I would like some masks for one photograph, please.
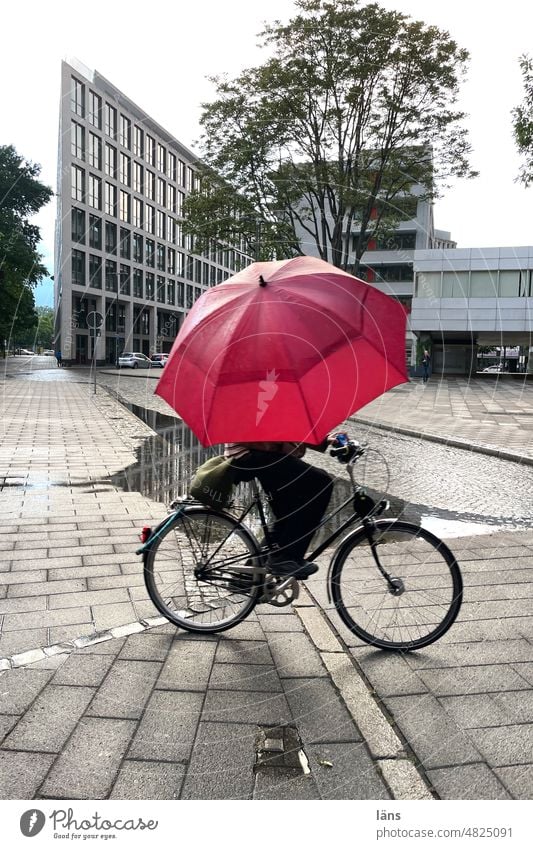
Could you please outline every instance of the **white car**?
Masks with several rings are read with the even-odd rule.
[[[43,356],[54,356],[54,351],[52,350],[44,350],[42,353]]]
[[[26,349],[21,349],[20,352],[21,355],[27,355],[32,356],[34,355],[34,351]]]
[[[162,368],[165,366],[168,360],[168,354],[162,353],[154,354],[151,356],[152,365],[161,367]]]
[[[129,367],[134,369],[139,368],[150,368],[152,365],[151,359],[144,354],[139,352],[123,352],[118,359],[118,368]]]
[[[503,366],[500,364],[496,365],[494,365],[487,367],[483,369],[483,373],[501,373],[503,370]]]

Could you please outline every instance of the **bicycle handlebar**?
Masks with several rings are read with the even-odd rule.
[[[336,446],[334,445],[330,450],[330,456],[335,457],[341,463],[345,464],[356,461],[358,459],[365,453],[366,446],[354,440],[343,440],[342,444]]]

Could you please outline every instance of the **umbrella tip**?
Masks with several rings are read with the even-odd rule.
[[[262,275],[259,275],[259,284],[261,287],[265,287],[267,284]]]

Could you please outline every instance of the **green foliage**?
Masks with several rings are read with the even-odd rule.
[[[16,339],[36,328],[37,320],[32,288],[47,273],[37,249],[40,239],[39,228],[29,222],[28,218],[38,212],[51,198],[53,191],[39,181],[40,166],[24,161],[13,146],[0,146],[0,351],[4,352],[5,339]]]
[[[470,147],[455,104],[468,55],[444,32],[373,3],[362,5],[360,0],[296,0],[296,14],[287,24],[271,23],[261,35],[272,56],[260,66],[246,70],[234,79],[215,77],[216,100],[203,106],[203,155],[206,166],[200,193],[191,195],[186,204],[187,228],[203,246],[211,239],[231,240],[232,235],[243,235],[245,245],[261,244],[250,252],[265,258],[284,257],[316,251],[324,259],[346,269],[352,247],[350,233],[360,233],[354,252],[359,260],[369,240],[404,217],[414,183],[424,187],[425,197],[432,198],[449,177],[473,176],[468,163]],[[235,231],[230,221],[232,208],[243,212]]]
[[[530,56],[523,54],[519,61],[523,77],[524,97],[522,104],[512,111],[514,136],[517,148],[524,158],[519,174],[518,179],[527,188],[533,181],[533,61]]]

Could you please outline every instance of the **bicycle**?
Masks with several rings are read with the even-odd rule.
[[[424,648],[442,637],[455,621],[461,607],[463,586],[460,569],[450,549],[435,535],[410,522],[377,518],[390,507],[386,500],[374,501],[354,480],[354,464],[364,455],[366,446],[351,440],[345,445],[329,452],[345,463],[352,486],[352,494],[320,523],[321,528],[352,502],[353,513],[305,558],[311,561],[318,557],[355,522],[359,523],[334,549],[327,575],[328,599],[351,632],[364,642],[382,649],[411,650]],[[217,633],[235,626],[249,615],[259,602],[283,607],[298,598],[299,586],[295,578],[274,576],[268,572],[267,559],[273,547],[263,497],[256,482],[252,481],[252,499],[237,518],[227,509],[215,510],[186,498],[173,503],[171,514],[154,529],[145,526],[141,535],[142,545],[136,553],[143,555],[144,577],[148,593],[156,608],[173,624],[192,632]],[[265,538],[261,544],[245,521],[255,508]]]

